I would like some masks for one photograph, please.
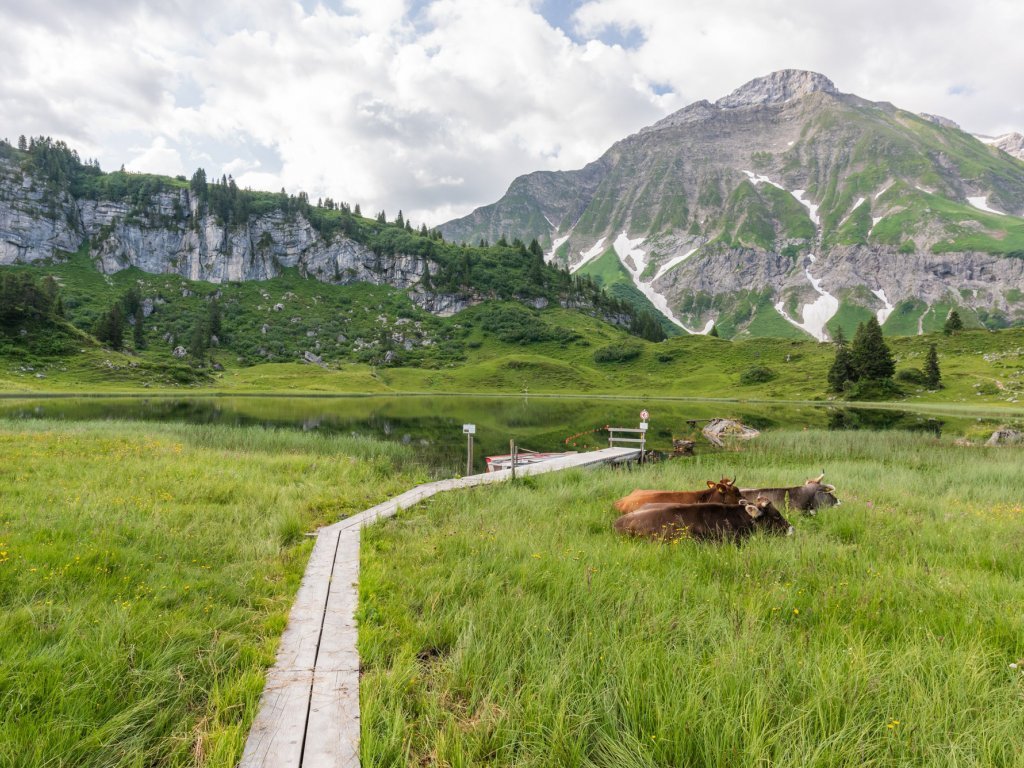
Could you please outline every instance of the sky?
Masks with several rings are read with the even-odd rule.
[[[841,91],[951,118],[971,132],[993,135],[1024,129],[1024,3],[1014,0],[825,3],[817,0],[199,0],[0,0],[5,49],[0,58],[0,137],[47,135],[62,139],[105,168],[190,176],[200,166],[212,177],[230,173],[243,188],[297,191],[359,205],[365,215],[383,209],[433,227],[498,199],[515,176],[537,170],[568,170],[596,159],[614,142],[698,99],[715,100],[751,79],[783,68],[810,69],[829,76]]]

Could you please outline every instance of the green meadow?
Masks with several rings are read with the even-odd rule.
[[[0,766],[233,766],[237,764],[312,544],[304,533],[367,507],[426,479],[407,448],[369,440],[253,428],[86,422],[76,423],[0,421],[0,702]]]
[[[438,497],[364,531],[359,615],[362,682],[363,765],[654,767],[659,766],[1024,766],[1024,611],[1024,476],[1020,471],[1024,449],[964,447],[920,433],[771,431],[738,451],[724,451],[628,471],[572,471]],[[819,473],[824,466],[843,504],[812,517],[788,514],[797,532],[790,538],[755,537],[741,547],[683,541],[674,545],[619,538],[612,533],[612,501],[637,487],[691,488],[728,473],[742,485],[790,485]]]

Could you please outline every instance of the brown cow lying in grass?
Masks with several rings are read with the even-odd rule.
[[[740,489],[739,491],[745,498],[752,498],[762,496],[767,498],[781,509],[792,508],[813,516],[818,509],[840,505],[839,499],[835,496],[835,486],[822,483],[824,472],[816,478],[806,480],[803,485],[787,488]]]
[[[742,493],[734,486],[734,480],[723,478],[719,482],[707,481],[708,488],[704,490],[688,491],[636,490],[615,502],[614,506],[622,514],[632,512],[647,504],[689,504],[712,503],[739,504]]]
[[[732,504],[711,503],[695,504],[651,504],[619,517],[614,524],[615,531],[624,535],[641,536],[667,541],[681,538],[731,540],[737,542],[759,530],[778,535],[790,535],[794,529],[767,498],[759,498],[756,505],[748,503]]]

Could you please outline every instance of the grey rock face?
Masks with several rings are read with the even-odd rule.
[[[920,116],[928,121],[946,128],[960,129],[960,125],[954,121],[942,116],[926,113],[921,113]]]
[[[993,145],[1007,153],[1019,159],[1024,160],[1024,135],[1018,132],[1014,132],[1000,137],[993,142]]]
[[[262,280],[278,276],[284,268],[298,268],[302,274],[334,284],[366,282],[406,289],[418,283],[426,271],[425,259],[408,255],[380,256],[362,244],[340,235],[326,241],[303,216],[276,211],[251,218],[243,224],[227,226],[211,215],[199,215],[199,204],[184,190],[154,194],[142,211],[126,202],[85,200],[76,201],[63,194],[54,208],[41,183],[28,176],[10,161],[0,161],[0,264],[31,263],[78,251],[88,238],[92,256],[99,269],[107,275],[132,266],[147,272],[177,274],[190,279],[212,282]],[[151,313],[152,305],[143,310]]]
[[[782,103],[814,92],[839,93],[834,84],[825,76],[814,72],[799,70],[782,70],[750,81],[726,96],[716,101],[715,106],[728,109]]]

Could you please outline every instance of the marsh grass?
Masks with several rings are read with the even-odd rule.
[[[921,434],[808,432],[766,433],[742,452],[710,454],[635,471],[568,472],[513,484],[444,495],[363,532],[359,645],[362,661],[363,765],[522,766],[1024,766],[1024,674],[1009,666],[1024,658],[1024,481],[1021,450],[962,448]],[[825,467],[844,504],[812,518],[789,515],[797,534],[787,539],[756,537],[741,547],[683,542],[669,546],[613,536],[611,501],[637,487],[700,487],[706,479],[736,474],[741,484],[794,484]]]
[[[233,766],[237,764],[275,649],[313,542],[302,534],[371,505],[423,479],[408,450],[393,444],[256,428],[143,424],[134,422],[0,422],[0,766]]]

